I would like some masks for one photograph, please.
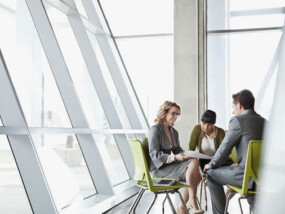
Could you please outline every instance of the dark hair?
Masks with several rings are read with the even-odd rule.
[[[237,93],[232,95],[234,105],[235,103],[236,105],[239,101],[240,103],[243,107],[246,111],[246,109],[250,109],[254,110],[255,99],[251,91],[246,89],[243,90]]]
[[[206,110],[202,115],[201,117],[201,121],[205,123],[209,123],[214,124],[216,123],[216,113],[214,111],[210,110]]]

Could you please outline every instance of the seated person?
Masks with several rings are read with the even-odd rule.
[[[192,130],[190,137],[189,146],[189,150],[194,151],[195,151],[197,147],[198,151],[199,152],[206,155],[213,156],[223,140],[225,135],[225,131],[221,128],[215,126],[216,120],[216,113],[211,110],[207,110],[202,114],[201,119],[201,123],[195,126]],[[210,162],[210,160],[200,159],[200,166],[203,171],[204,167],[204,166]]]
[[[211,110],[207,110],[202,114],[201,119],[201,123],[195,126],[192,130],[190,137],[189,146],[189,150],[193,151],[197,148],[200,153],[211,156],[214,156],[215,153],[223,140],[225,136],[225,131],[221,128],[215,126],[216,120],[216,113]],[[203,172],[204,166],[210,162],[210,160],[204,159],[200,159],[200,165],[201,169]],[[230,165],[235,166],[235,165],[231,159],[232,158],[228,158],[226,162],[224,163],[225,167]],[[230,188],[227,188],[226,193],[227,196],[231,190]]]
[[[156,125],[152,126],[149,132],[148,141],[149,139],[149,151],[151,159],[150,167],[150,171],[153,177],[157,177],[161,178],[165,177],[169,177],[176,178],[184,169],[184,171],[179,178],[183,181],[192,186],[192,188],[185,188],[182,195],[184,201],[189,203],[195,214],[201,214],[205,212],[203,210],[199,210],[196,198],[197,187],[201,180],[201,176],[199,172],[199,163],[198,159],[192,159],[188,156],[184,155],[185,152],[180,146],[178,135],[178,133],[173,127],[175,122],[177,118],[181,112],[180,106],[173,102],[165,101],[160,107],[157,116],[155,120]],[[182,204],[180,204],[175,212],[180,213],[185,213],[185,211]]]

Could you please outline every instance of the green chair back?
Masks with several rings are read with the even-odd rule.
[[[147,139],[143,139],[142,142],[139,140],[129,140],[129,144],[131,148],[132,154],[134,160],[135,170],[134,180],[135,180],[140,184],[144,182],[146,182],[150,191],[153,191],[153,186],[151,177],[149,172],[148,163],[146,157],[147,154],[149,159],[149,155],[148,148]]]
[[[243,195],[248,194],[249,190],[248,189],[248,185],[249,179],[251,176],[257,185],[258,183],[258,177],[260,161],[262,145],[262,141],[260,140],[253,140],[249,142],[247,157],[246,165],[245,166],[245,170],[242,188],[241,194]]]
[[[141,139],[140,140],[140,141],[142,145],[144,153],[148,166],[149,168],[151,159],[149,153],[148,138],[143,138]]]
[[[237,163],[237,157],[235,149],[235,146],[232,150],[231,154],[228,156],[234,161],[232,162]]]

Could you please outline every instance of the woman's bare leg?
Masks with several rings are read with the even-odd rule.
[[[188,188],[189,196],[189,200],[190,204],[195,208],[193,209],[199,209],[196,198],[197,191],[197,187],[199,184],[201,180],[201,176],[199,170],[199,160],[197,159],[192,159],[188,166],[188,168],[186,172],[186,180],[187,184],[191,185],[191,188]]]
[[[191,185],[191,188],[185,188],[182,196],[186,204],[189,199],[190,204],[192,205],[194,209],[199,209],[196,198],[197,188],[197,187],[201,180],[201,176],[199,170],[199,161],[196,159],[191,159],[190,164],[189,162],[188,167],[186,173],[186,181],[187,185]],[[179,208],[180,212],[183,213],[184,213],[183,207],[182,203]]]

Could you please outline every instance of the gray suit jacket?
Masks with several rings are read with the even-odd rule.
[[[212,169],[218,168],[224,163],[234,147],[236,148],[237,157],[238,165],[233,171],[234,175],[229,175],[235,177],[232,179],[238,179],[240,184],[242,182],[247,155],[248,145],[250,140],[261,140],[263,135],[263,130],[265,119],[259,115],[253,110],[245,110],[242,115],[232,117],[230,121],[228,130],[225,137],[210,163],[209,164]],[[252,184],[251,181],[248,188],[251,188]]]
[[[162,124],[157,124],[153,126],[152,126],[149,132],[148,140],[149,144],[149,153],[151,158],[150,169],[152,171],[158,169],[165,164],[166,161],[168,157],[171,153],[171,151],[175,154],[183,153],[184,151],[180,146],[178,132],[172,127],[170,127],[170,129],[172,137],[173,146],[174,147],[170,148],[170,144],[167,136]]]

